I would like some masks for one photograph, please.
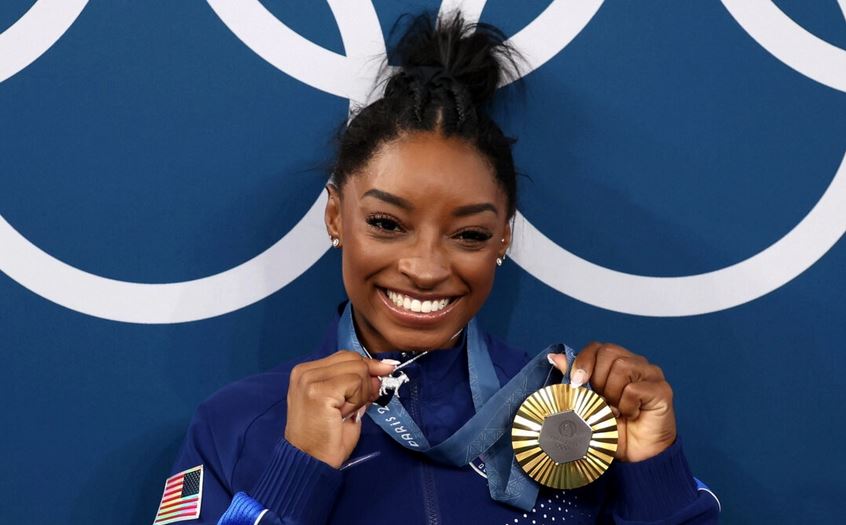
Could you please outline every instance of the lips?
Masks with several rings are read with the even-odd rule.
[[[380,296],[390,311],[400,320],[406,323],[418,325],[438,322],[448,314],[460,300],[461,296],[441,296],[417,297],[395,290],[381,288]]]
[[[421,299],[388,289],[384,292],[392,302],[399,308],[408,311],[419,313],[425,313],[436,312],[445,308],[450,303],[451,298],[447,297],[428,299]]]

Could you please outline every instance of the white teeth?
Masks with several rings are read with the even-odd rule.
[[[422,301],[391,290],[386,290],[387,297],[397,306],[408,311],[423,313],[429,313],[438,311],[446,307],[450,301],[449,299],[429,300]]]

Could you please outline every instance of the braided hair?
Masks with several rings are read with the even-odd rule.
[[[509,218],[516,210],[516,173],[511,148],[515,140],[506,136],[489,115],[497,86],[517,73],[518,53],[506,43],[505,35],[494,26],[484,23],[468,24],[458,11],[437,20],[430,13],[413,17],[397,43],[388,53],[389,61],[398,66],[387,79],[383,97],[357,111],[338,136],[338,151],[333,169],[333,182],[341,190],[348,177],[362,169],[381,145],[413,132],[436,132],[446,137],[458,137],[475,147],[490,163],[497,181],[507,197]]]

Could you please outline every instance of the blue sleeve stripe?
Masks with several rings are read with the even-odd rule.
[[[264,515],[266,511],[262,505],[243,492],[237,492],[229,506],[218,522],[218,525],[256,525]]]
[[[256,518],[253,524],[254,525],[258,525],[261,520],[268,511],[268,509],[264,509]]]
[[[703,482],[697,478],[693,477],[696,484],[697,491],[702,491],[706,492],[711,495],[718,504],[718,508],[720,512],[722,511],[721,504],[720,500],[712,490]]]

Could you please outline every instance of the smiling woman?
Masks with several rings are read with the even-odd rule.
[[[358,111],[340,136],[338,158],[328,189],[325,224],[333,246],[342,251],[343,281],[349,300],[341,305],[321,348],[298,363],[288,363],[225,388],[199,407],[156,514],[155,524],[194,520],[198,523],[246,524],[303,523],[394,523],[400,510],[403,523],[507,523],[598,522],[709,523],[717,520],[717,504],[708,491],[698,491],[677,438],[671,390],[659,367],[615,344],[591,343],[578,355],[558,344],[532,357],[498,342],[479,328],[474,318],[491,293],[496,272],[511,242],[517,187],[510,140],[488,115],[497,86],[514,73],[518,56],[496,27],[467,24],[456,14],[438,21],[427,15],[413,18],[393,52],[398,68],[387,80],[384,97]],[[518,406],[536,389],[563,381],[578,399],[603,397],[608,404],[602,420],[579,419],[578,410],[557,410],[553,415],[568,414],[571,426],[535,425],[543,438],[531,448],[537,459],[511,449],[512,425]],[[548,478],[548,457],[576,457],[590,485],[561,479],[542,487],[533,479]],[[573,453],[573,429],[578,422],[592,433],[586,452]]]
[[[422,350],[443,347],[481,308],[493,285],[497,258],[503,258],[511,235],[507,214],[508,197],[496,181],[489,164],[476,149],[462,139],[445,137],[437,132],[419,132],[382,145],[362,171],[344,183],[343,189],[330,183],[326,219],[330,236],[342,240],[344,284],[351,302],[359,336],[371,352],[378,353],[397,349]]]

